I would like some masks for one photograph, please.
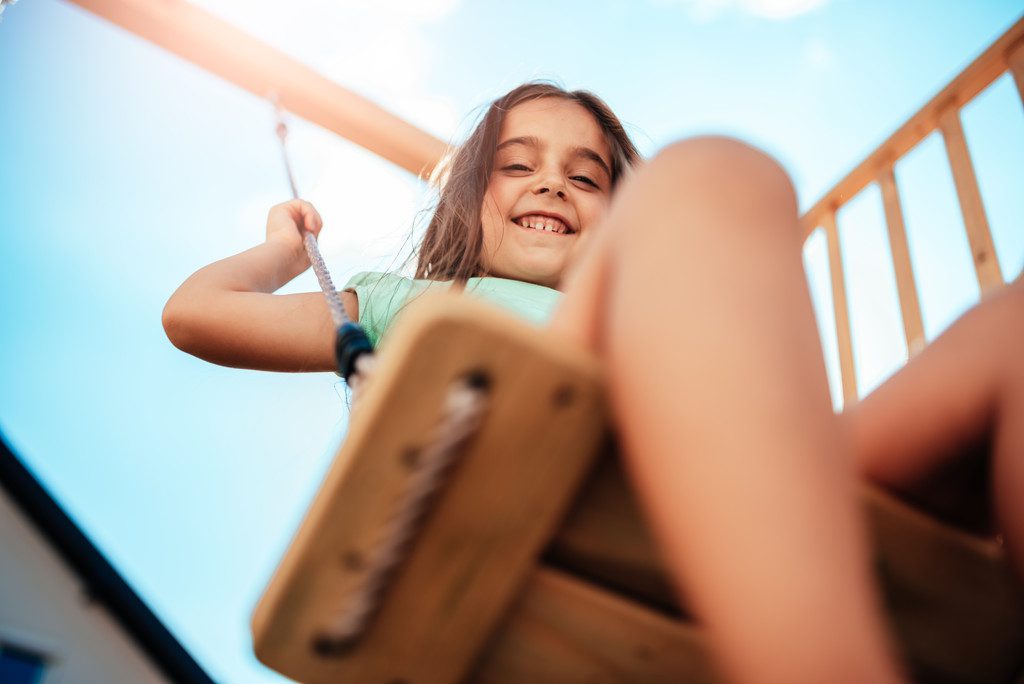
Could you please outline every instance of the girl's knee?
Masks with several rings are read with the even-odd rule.
[[[955,325],[957,333],[966,354],[970,344],[974,347],[973,354],[983,356],[991,363],[996,373],[996,381],[1024,388],[1024,354],[1019,353],[1024,347],[1024,280],[1018,278],[989,295],[977,306],[966,312]]]
[[[740,140],[723,136],[703,136],[682,140],[671,144],[658,153],[651,165],[657,164],[677,173],[697,173],[707,180],[702,185],[714,187],[739,187],[758,188],[791,200],[796,204],[794,188],[788,174],[778,161],[765,152]]]
[[[1024,346],[1024,272],[1014,280],[1007,284],[997,302],[999,322],[997,335],[1003,339],[1003,348],[1008,364],[1012,366],[1017,382],[1024,383],[1024,355],[1020,351]]]
[[[719,136],[706,136],[687,139],[673,143],[659,152],[637,175],[646,177],[651,184],[663,189],[669,201],[684,210],[693,207],[695,202],[715,204],[725,211],[751,213],[754,217],[764,216],[766,211],[779,212],[795,217],[798,211],[796,193],[788,174],[776,160],[766,153],[737,139]]]

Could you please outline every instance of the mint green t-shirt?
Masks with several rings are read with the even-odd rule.
[[[444,290],[451,288],[452,281],[437,281],[406,278],[392,273],[364,272],[356,275],[349,280],[344,289],[354,291],[358,298],[359,322],[375,347],[405,305],[418,296],[431,289]],[[467,281],[465,292],[492,302],[532,322],[540,324],[547,322],[561,297],[560,291],[543,286],[515,280],[493,277],[474,277]]]

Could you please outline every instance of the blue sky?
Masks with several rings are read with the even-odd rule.
[[[54,0],[23,0],[5,10],[0,27],[0,378],[0,428],[23,458],[205,667],[220,681],[282,681],[252,659],[247,619],[345,429],[345,411],[334,376],[271,374],[214,367],[178,352],[164,338],[159,315],[167,296],[192,270],[261,241],[267,208],[288,197],[268,104],[68,4]],[[202,5],[447,140],[465,131],[477,106],[523,80],[541,77],[595,90],[622,116],[646,155],[678,137],[710,132],[735,134],[765,148],[787,165],[806,208],[1024,13],[1024,2],[854,2],[850,0],[664,0],[509,4],[452,0],[339,3],[206,0]],[[426,194],[417,180],[316,127],[293,121],[294,162],[302,191],[326,215],[323,249],[337,282],[360,270],[386,268],[407,236]],[[927,333],[934,337],[978,297],[941,141],[932,136],[897,167]],[[901,364],[905,356],[877,190],[869,189],[840,214],[860,384],[868,391]],[[1004,76],[963,113],[1004,276],[1016,275],[1024,261],[1024,113],[1012,81]],[[811,239],[806,261],[819,314],[830,315],[822,293],[828,277],[821,241]],[[824,349],[835,374],[832,320],[822,317]],[[308,273],[287,287],[291,291],[316,289]]]

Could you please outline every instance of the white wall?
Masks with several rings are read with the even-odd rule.
[[[40,653],[52,659],[42,684],[132,684],[164,683],[168,681],[102,606],[89,601],[77,575],[68,567],[4,491],[0,488],[0,640]]]

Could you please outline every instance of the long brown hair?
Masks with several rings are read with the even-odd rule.
[[[481,261],[482,238],[481,215],[483,201],[489,182],[501,128],[506,114],[515,106],[528,101],[549,97],[564,99],[581,105],[592,114],[603,131],[612,154],[611,167],[611,182],[613,188],[624,172],[641,157],[615,114],[599,97],[585,90],[568,91],[548,82],[528,82],[514,89],[491,103],[482,119],[465,142],[440,165],[434,177],[440,179],[440,193],[434,213],[418,249],[415,277],[434,280],[453,280],[464,282],[469,278],[485,274]]]

